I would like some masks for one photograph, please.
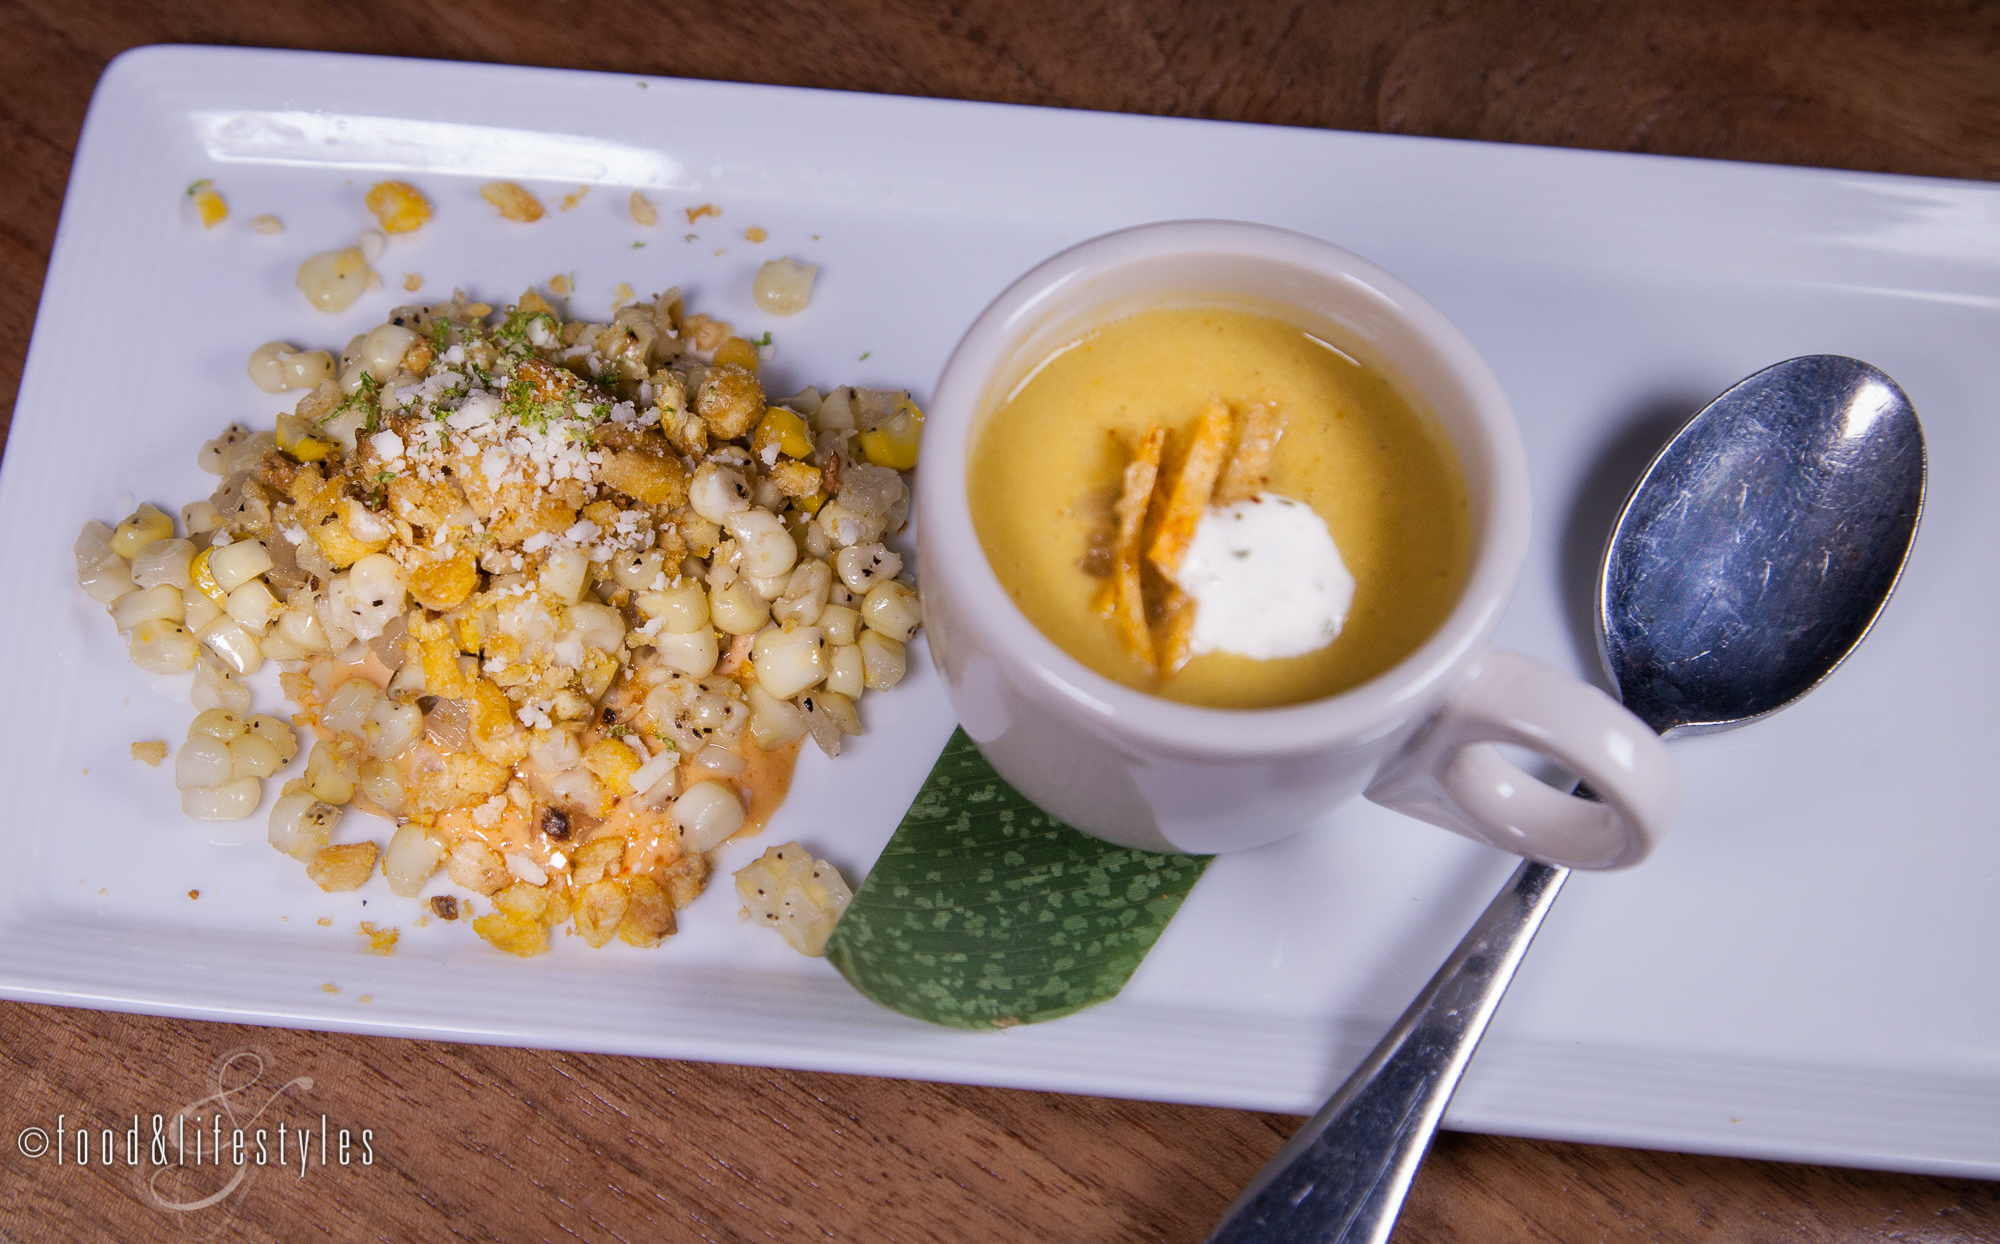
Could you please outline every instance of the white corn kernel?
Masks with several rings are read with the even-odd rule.
[[[284,766],[277,749],[264,739],[254,736],[246,735],[228,743],[227,748],[231,763],[230,779],[269,777]]]
[[[868,591],[861,608],[862,619],[869,629],[899,643],[908,643],[921,623],[922,609],[916,593],[904,584],[892,580],[878,583]]]
[[[261,667],[263,660],[261,648],[255,636],[225,615],[214,620],[197,632],[196,636],[209,651],[215,654],[232,673],[239,675],[251,674]]]
[[[852,698],[860,697],[866,685],[864,664],[859,648],[852,644],[832,646],[829,661],[829,669],[825,682],[825,689]]]
[[[836,555],[835,565],[844,584],[854,593],[864,596],[880,583],[895,578],[902,568],[902,558],[879,543],[859,544],[843,549]]]
[[[169,516],[150,504],[144,504],[119,524],[109,541],[111,551],[127,559],[135,557],[147,546],[159,540],[173,538],[173,521]]]
[[[199,648],[194,636],[181,625],[170,621],[157,619],[143,623],[135,628],[128,643],[128,654],[135,665],[149,673],[168,674],[183,673],[194,667],[199,653]]]
[[[153,588],[136,590],[120,597],[110,606],[114,623],[119,631],[128,632],[149,621],[182,622],[185,616],[185,606],[181,590],[165,583]]]
[[[766,579],[789,573],[797,559],[797,546],[782,520],[767,509],[752,509],[727,515],[722,524],[737,541],[742,555],[742,574],[757,579]]]
[[[228,743],[205,734],[197,734],[185,741],[175,757],[175,784],[181,790],[213,788],[233,780],[231,751]]]
[[[575,603],[568,608],[568,626],[560,638],[578,638],[586,649],[593,649],[607,653],[616,652],[624,642],[625,630],[623,619],[619,611],[606,605],[587,603]]]
[[[675,634],[686,634],[707,629],[710,621],[710,606],[708,596],[697,583],[689,582],[662,592],[643,594],[636,598],[635,604],[647,618],[663,620],[661,630]]]
[[[769,605],[749,583],[740,580],[727,588],[711,595],[709,605],[712,621],[717,629],[732,635],[755,633],[763,627],[769,615]]]
[[[410,329],[385,322],[371,330],[363,340],[359,357],[360,366],[378,383],[386,382],[394,376],[400,368],[401,361],[411,346],[417,342],[419,336]]]
[[[297,352],[296,348],[283,341],[271,341],[259,346],[250,354],[247,365],[247,371],[250,378],[257,387],[267,392],[276,393],[284,390],[288,387],[284,359]]]
[[[786,700],[819,683],[826,674],[824,637],[816,626],[785,628],[774,626],[759,634],[752,652],[752,661],[758,685],[777,699]]]
[[[330,314],[343,311],[355,301],[366,287],[371,272],[362,251],[355,246],[312,255],[299,266],[296,276],[296,285],[317,309]]]
[[[275,717],[267,714],[257,714],[245,718],[243,724],[245,734],[260,738],[271,745],[279,756],[281,763],[289,763],[296,754],[298,745],[296,736],[289,725]]]
[[[749,730],[760,748],[766,751],[774,750],[804,734],[808,727],[803,713],[789,701],[778,699],[755,683],[746,688],[750,705]]]
[[[364,726],[370,756],[385,760],[394,759],[410,746],[422,732],[423,713],[415,704],[397,704],[382,698],[368,712]]]
[[[787,256],[765,262],[759,269],[753,281],[753,297],[762,309],[774,315],[787,315],[795,313],[808,305],[818,270],[817,266],[803,264]]]
[[[664,554],[656,548],[634,553],[620,553],[611,560],[612,577],[619,586],[635,592],[649,591],[665,570]]]
[[[719,782],[705,781],[693,784],[675,800],[672,810],[672,820],[680,834],[682,850],[689,853],[705,852],[719,845],[743,825],[745,817],[743,805],[735,791]]]
[[[772,616],[780,623],[810,625],[817,624],[826,606],[832,583],[832,570],[825,561],[810,559],[801,563],[792,571],[783,594],[772,606]]]
[[[253,777],[225,782],[217,787],[183,790],[181,794],[182,813],[191,819],[203,821],[231,821],[244,819],[253,814],[261,801],[262,783]]]
[[[198,632],[225,613],[224,607],[198,588],[190,587],[182,591],[183,607],[183,623],[192,631]]]
[[[415,824],[408,824],[399,828],[392,837],[383,857],[382,867],[391,892],[402,898],[417,898],[428,878],[434,874],[444,859],[446,852],[444,842],[424,828]]]
[[[245,731],[245,717],[239,712],[225,708],[215,707],[200,712],[190,724],[188,736],[191,740],[198,737],[211,738],[225,745],[241,737]]]
[[[328,844],[333,829],[343,815],[343,809],[317,799],[305,789],[292,790],[289,783],[286,791],[275,803],[270,817],[268,839],[273,848],[302,861],[308,861]]]
[[[906,671],[906,657],[903,645],[871,629],[863,632],[856,644],[864,664],[865,686],[872,690],[887,690],[900,682]]]
[[[330,650],[322,626],[316,614],[308,610],[290,609],[279,616],[276,631],[291,643],[304,651],[322,653]]]
[[[278,600],[262,581],[254,579],[241,585],[229,594],[224,611],[240,625],[259,635],[266,629],[272,616],[280,607]]]
[[[721,523],[731,515],[749,510],[751,491],[738,471],[709,461],[698,468],[689,488],[689,505],[701,517],[713,523]]]
[[[359,768],[358,790],[360,795],[386,814],[393,816],[402,812],[405,798],[405,786],[400,768],[392,760],[370,759],[362,762]]]
[[[700,630],[682,634],[666,633],[654,636],[651,642],[660,660],[670,668],[695,677],[704,677],[713,671],[719,660],[719,649],[715,631],[704,625]]]
[[[128,562],[110,549],[113,530],[102,523],[93,521],[84,525],[73,546],[79,586],[98,603],[108,606],[121,596],[138,588],[130,576]]]
[[[190,503],[182,508],[182,522],[184,528],[190,536],[212,532],[222,525],[219,513],[211,502],[203,500]]]
[[[151,588],[166,583],[183,590],[193,585],[189,566],[196,551],[191,541],[184,539],[163,539],[148,545],[131,561],[131,574],[134,582],[141,588]]]
[[[191,702],[198,710],[224,709],[236,714],[247,713],[253,699],[249,686],[230,672],[215,658],[211,656],[197,663],[190,695]]]
[[[353,761],[339,757],[323,741],[315,743],[308,757],[304,781],[307,789],[318,799],[333,805],[344,805],[352,799],[358,779],[357,767]]]
[[[588,575],[589,563],[588,557],[580,548],[564,547],[552,550],[548,555],[540,580],[541,589],[567,604],[575,603],[581,596]]]
[[[830,603],[822,610],[818,623],[829,641],[836,645],[852,645],[857,641],[861,625],[860,613],[848,605]]]
[[[254,539],[241,541],[212,549],[208,555],[207,567],[221,592],[228,593],[271,569],[273,564],[264,541]]]
[[[381,691],[370,681],[360,678],[351,678],[341,683],[327,699],[320,712],[320,723],[329,730],[359,739],[365,739],[366,723],[371,713],[383,699]]]

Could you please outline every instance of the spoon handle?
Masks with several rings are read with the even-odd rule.
[[[1384,1244],[1439,1121],[1486,1028],[1570,870],[1529,861],[1523,863],[1397,1023],[1320,1111],[1274,1156],[1231,1207],[1208,1238],[1214,1244]]]

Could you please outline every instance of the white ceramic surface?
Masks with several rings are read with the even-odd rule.
[[[2000,189],[1984,184],[473,66],[176,47],[122,57],[99,88],[80,145],[0,477],[10,590],[0,600],[3,670],[0,991],[15,999],[318,1028],[759,1063],[1306,1112],[1345,1076],[1443,958],[1513,864],[1509,857],[1357,801],[1287,842],[1217,860],[1120,999],[1057,1023],[984,1036],[931,1029],[871,1006],[828,969],[739,924],[723,887],[699,900],[668,949],[590,951],[570,939],[534,963],[494,955],[460,925],[417,926],[384,891],[321,896],[260,835],[180,820],[169,776],[128,759],[130,741],[185,733],[184,690],[131,668],[101,610],[74,588],[69,543],[85,518],[116,518],[124,493],[180,502],[205,488],[191,448],[229,418],[269,419],[274,404],[242,375],[247,349],[273,336],[336,347],[404,294],[386,290],[329,320],[291,288],[300,257],[352,239],[367,183],[392,171],[428,187],[440,209],[431,227],[391,246],[382,269],[501,298],[564,270],[600,314],[614,282],[684,285],[696,302],[774,336],[779,381],[928,385],[966,325],[1017,274],[1067,244],[1134,222],[1202,216],[1261,220],[1338,241],[1394,270],[1453,319],[1493,367],[1520,420],[1535,503],[1529,558],[1496,642],[1589,678],[1596,667],[1586,603],[1602,535],[1636,472],[1672,426],[1743,375],[1799,353],[1852,353],[1894,374],[1923,414],[1933,465],[1924,529],[1894,603],[1838,676],[1799,705],[1748,730],[1673,744],[1688,796],[1677,831],[1642,869],[1573,878],[1452,1104],[1448,1127],[1657,1147],[2000,1177],[2000,849],[1987,773],[2000,746],[1990,635],[2000,608],[2000,438]],[[934,676],[924,665],[867,713],[871,733],[837,763],[809,754],[773,834],[802,837],[858,877],[879,851],[953,725]],[[823,265],[814,307],[789,321],[755,314],[747,290],[759,259],[782,250]],[[494,220],[475,186],[496,175],[590,196],[530,227]],[[182,216],[182,189],[213,176],[234,207],[229,224],[205,234]],[[404,931],[393,958],[362,955],[355,922],[386,918]],[[649,185],[663,224],[642,232],[623,208],[629,186]],[[276,238],[245,228],[263,210],[286,219]],[[725,212],[689,226],[680,211],[707,201]]]
[[[1123,229],[1072,247],[1020,277],[976,319],[946,364],[930,407],[915,509],[928,644],[961,722],[995,768],[1038,805],[1087,833],[1145,850],[1201,853],[1253,849],[1290,837],[1357,794],[1504,850],[1582,868],[1622,867],[1643,860],[1670,826],[1679,801],[1678,777],[1664,744],[1609,696],[1537,662],[1491,653],[1491,641],[1526,556],[1530,497],[1518,430],[1497,381],[1466,338],[1413,289],[1365,258],[1319,239],[1264,225],[1226,221],[1169,221]],[[1436,633],[1391,670],[1339,696],[1246,713],[1182,704],[1136,692],[1084,666],[1028,621],[987,562],[970,513],[968,467],[993,415],[1055,353],[1109,322],[1156,305],[1222,306],[1280,317],[1384,374],[1452,446],[1467,482],[1473,560],[1460,599]],[[1523,745],[1560,762],[1605,795],[1601,803],[1558,796],[1504,758],[1493,743]]]

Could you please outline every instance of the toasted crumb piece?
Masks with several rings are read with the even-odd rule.
[[[336,994],[340,991],[337,986],[330,982],[322,984],[321,988],[324,993],[331,994]]]
[[[567,274],[557,274],[549,279],[549,287],[552,293],[560,297],[566,297],[573,292],[574,285],[572,280]]]
[[[575,209],[590,192],[591,186],[580,186],[570,194],[564,196],[559,205],[561,210],[567,212]]]
[[[191,889],[187,892],[190,900],[198,900],[200,896],[200,893],[198,889]]]
[[[204,228],[212,228],[223,221],[228,216],[228,208],[224,199],[214,188],[212,181],[203,179],[190,184],[186,192],[192,201]]]
[[[324,847],[307,863],[307,875],[325,892],[347,891],[356,889],[368,879],[375,865],[379,849],[373,841]]]
[[[665,937],[673,935],[677,928],[673,903],[667,892],[650,877],[642,876],[631,879],[630,900],[617,929],[619,939],[635,947],[648,948],[657,946]]]
[[[697,207],[691,207],[684,209],[689,225],[693,225],[700,218],[706,216],[721,216],[721,210],[712,203],[705,203]]]
[[[457,898],[451,895],[435,895],[430,901],[431,912],[441,919],[448,921],[456,921],[459,917],[459,904]]]
[[[131,756],[134,760],[143,762],[156,769],[168,755],[168,745],[162,740],[155,739],[135,742],[130,745]]]
[[[249,223],[256,232],[267,235],[275,235],[281,233],[284,228],[282,221],[274,215],[267,213],[254,216]]]
[[[746,240],[752,243],[761,243],[769,237],[766,230],[759,226],[752,226],[745,231],[744,236]]]
[[[402,284],[405,291],[415,291],[421,288],[423,279],[419,273],[409,272],[404,275]]]
[[[358,1001],[363,1004],[372,1004],[372,995],[364,994],[359,996]]]
[[[503,218],[526,223],[539,220],[544,214],[543,205],[535,196],[517,183],[510,181],[497,181],[487,183],[481,187],[481,195],[498,209]]]
[[[396,928],[380,928],[372,922],[361,922],[358,927],[359,933],[370,940],[365,952],[372,955],[385,956],[392,955],[401,932]]]
[[[658,212],[656,207],[641,191],[633,190],[629,202],[631,216],[635,223],[648,227],[655,227],[658,222]]]
[[[415,231],[431,218],[432,207],[428,199],[414,186],[406,182],[392,180],[376,183],[365,196],[365,206],[376,216],[384,233],[393,234]]]
[[[615,311],[620,308],[635,301],[636,296],[629,284],[621,281],[614,288],[612,292],[612,309]]]
[[[320,926],[325,927],[331,927],[332,923],[331,918],[325,917],[317,919],[316,923]]]

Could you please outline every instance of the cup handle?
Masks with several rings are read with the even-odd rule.
[[[1370,800],[1508,852],[1583,870],[1621,868],[1642,861],[1664,836],[1680,807],[1680,778],[1668,748],[1646,724],[1605,693],[1520,653],[1493,651],[1465,689],[1380,770],[1365,792]],[[1538,752],[1577,774],[1601,802],[1565,795],[1524,772],[1501,754],[1495,743],[1513,744]]]

